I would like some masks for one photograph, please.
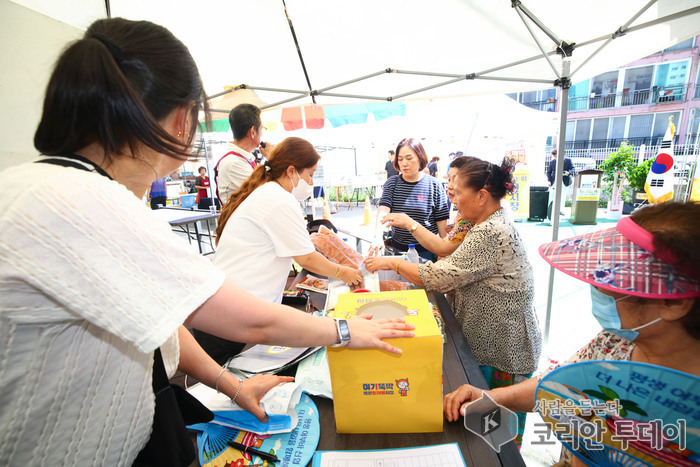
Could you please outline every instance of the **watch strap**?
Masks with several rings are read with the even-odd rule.
[[[339,347],[347,345],[351,339],[349,328],[347,320],[343,319],[334,318],[336,323],[336,328],[338,333],[339,341],[337,344],[332,345],[332,347]]]

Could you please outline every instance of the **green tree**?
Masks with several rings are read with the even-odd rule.
[[[627,142],[623,142],[620,146],[617,151],[610,153],[598,168],[603,171],[603,180],[604,184],[603,191],[609,195],[609,209],[617,210],[621,210],[621,203],[623,196],[627,195],[624,187],[624,183],[631,173],[637,166],[634,147]]]
[[[629,175],[628,179],[629,187],[634,190],[639,191],[643,191],[646,180],[650,169],[653,163],[654,159],[653,157],[636,166]]]

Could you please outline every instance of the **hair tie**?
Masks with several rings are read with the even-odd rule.
[[[264,165],[265,171],[268,172],[272,169],[271,168],[269,164],[269,161],[266,160],[263,165]]]
[[[503,171],[504,177],[508,177],[509,175],[513,173],[515,166],[515,161],[506,159],[504,162],[503,167]]]
[[[105,36],[100,34],[92,34],[90,37],[97,40],[103,44],[108,50],[117,64],[120,65],[124,60],[123,51],[115,43]]]

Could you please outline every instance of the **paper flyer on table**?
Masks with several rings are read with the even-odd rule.
[[[341,465],[345,466],[362,467],[391,466],[398,465],[413,466],[436,465],[443,467],[467,467],[461,454],[457,443],[438,445],[396,449],[352,451],[318,451],[314,454],[312,467],[333,467]]]
[[[188,390],[194,396],[215,414],[214,423],[262,434],[272,434],[288,432],[295,428],[298,422],[297,413],[294,408],[301,398],[302,392],[300,385],[295,382],[281,384],[273,388],[264,395],[260,403],[261,408],[268,414],[268,423],[262,423],[253,415],[232,402],[230,398],[224,394],[218,393],[214,389],[198,384]]]

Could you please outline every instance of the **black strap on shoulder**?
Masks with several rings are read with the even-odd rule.
[[[47,156],[34,162],[39,163],[43,163],[66,167],[70,167],[86,171],[95,172],[108,178],[113,181],[111,176],[100,167],[84,157],[74,154],[70,154],[66,155]]]

